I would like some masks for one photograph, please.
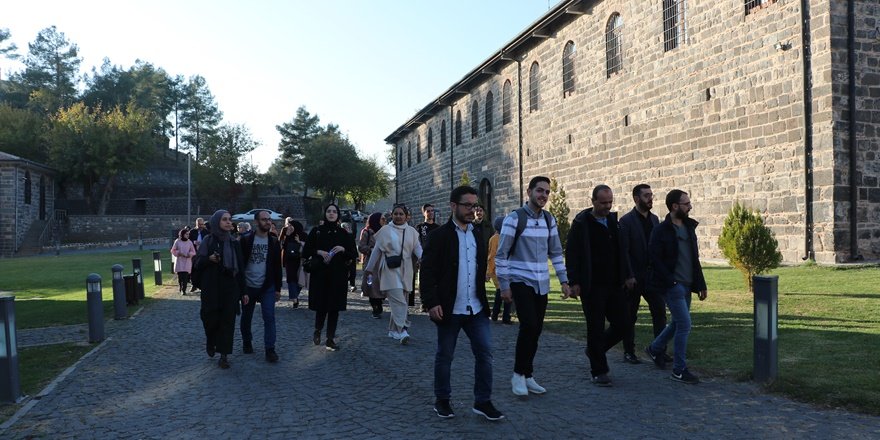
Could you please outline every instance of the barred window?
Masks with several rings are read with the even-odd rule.
[[[430,158],[432,157],[433,132],[432,128],[429,127],[427,138],[427,157]]]
[[[411,167],[412,163],[412,157],[411,153],[412,151],[412,147],[411,142],[407,142],[407,168]]]
[[[471,121],[471,138],[473,139],[478,136],[478,115],[479,111],[478,106],[478,101],[474,100],[472,104],[470,117]]]
[[[462,128],[461,111],[457,109],[456,113],[455,128],[454,126],[455,134],[455,146],[461,145],[462,141]]]
[[[748,15],[756,11],[773,3],[776,3],[777,0],[745,0],[745,14]]]
[[[447,147],[447,146],[446,139],[447,141],[446,132],[446,123],[444,119],[441,123],[440,136],[441,152],[445,152]]]
[[[486,98],[485,117],[485,129],[487,134],[492,131],[494,123],[493,119],[494,103],[494,96],[492,91],[488,91]]]
[[[669,51],[678,47],[687,42],[686,11],[686,0],[663,0],[663,16],[664,38],[664,51]]]
[[[537,111],[539,107],[539,63],[534,61],[529,70],[529,82],[530,86],[529,95],[529,112]]]
[[[32,184],[31,175],[29,171],[25,171],[24,180],[24,203],[30,205],[32,202]]]
[[[563,96],[564,98],[572,94],[575,89],[575,70],[574,59],[576,48],[573,41],[568,41],[565,45],[563,50],[562,63],[563,87]]]
[[[606,28],[606,77],[610,78],[612,74],[620,72],[622,65],[622,43],[621,38],[623,22],[622,18],[618,13],[614,13],[609,19]]]
[[[420,140],[420,136],[417,135],[416,140],[416,151],[417,163],[421,163],[421,157]]]
[[[502,101],[502,124],[506,125],[511,122],[512,92],[512,86],[510,80],[506,80],[503,86]]]

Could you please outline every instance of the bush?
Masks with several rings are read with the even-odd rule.
[[[570,229],[570,225],[569,218],[570,210],[567,204],[565,191],[563,186],[558,184],[555,178],[552,178],[550,187],[551,191],[549,212],[556,218],[559,237],[564,247],[567,241],[567,235]]]
[[[782,255],[778,250],[778,243],[773,233],[764,223],[760,213],[748,209],[736,202],[729,212],[718,240],[718,245],[726,259],[745,276],[750,292],[753,288],[753,276],[764,273],[769,270],[778,267],[782,259]]]

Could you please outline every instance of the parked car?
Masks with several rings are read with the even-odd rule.
[[[361,223],[364,222],[367,216],[363,213],[356,210],[342,209],[340,217],[343,222],[350,222],[352,221]]]
[[[253,221],[255,216],[258,211],[268,211],[270,214],[270,219],[278,221],[283,220],[282,214],[276,212],[271,210],[265,209],[253,209],[244,213],[235,214],[230,219],[235,222],[244,221]]]

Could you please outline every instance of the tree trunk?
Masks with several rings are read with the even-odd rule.
[[[102,216],[106,214],[106,210],[109,203],[110,197],[115,181],[116,176],[111,174],[107,179],[102,192],[97,214]]]

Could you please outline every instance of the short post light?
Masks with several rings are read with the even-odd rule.
[[[120,264],[115,264],[111,267],[112,273],[113,303],[114,303],[114,319],[119,320],[125,319],[127,316],[126,301],[123,273],[124,267]]]
[[[153,253],[154,269],[155,285],[160,286],[162,285],[162,266],[161,255],[159,251],[154,251]]]
[[[100,342],[104,340],[104,324],[103,313],[101,275],[94,273],[87,276],[87,306],[89,326],[89,343]]]
[[[141,259],[132,259],[133,274],[136,276],[137,286],[137,300],[144,299],[144,288],[142,272],[142,268]]]
[[[777,378],[778,370],[778,342],[777,338],[778,320],[778,276],[753,276],[754,300],[754,369],[753,374],[755,382],[768,383],[773,381]]]
[[[0,331],[0,401],[14,403],[21,401],[19,369],[17,353],[17,342],[15,328],[14,295],[1,294],[0,299],[0,323],[2,327]]]

